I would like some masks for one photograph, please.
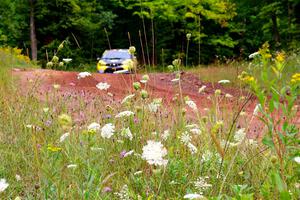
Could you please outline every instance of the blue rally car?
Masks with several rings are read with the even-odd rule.
[[[114,49],[110,50],[105,50],[102,56],[99,60],[97,64],[97,71],[100,73],[130,73],[136,70],[137,62],[137,61],[136,57],[129,53],[129,49]]]

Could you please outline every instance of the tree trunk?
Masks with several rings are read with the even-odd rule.
[[[277,17],[275,13],[272,14],[273,31],[273,37],[275,41],[277,44],[280,43],[280,35],[278,30]]]
[[[30,32],[31,48],[31,55],[33,61],[37,60],[37,42],[35,28],[34,11],[34,0],[29,0],[30,2]]]

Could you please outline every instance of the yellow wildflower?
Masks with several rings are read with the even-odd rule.
[[[58,116],[58,120],[61,125],[64,126],[71,126],[72,124],[72,119],[69,115],[65,114],[62,114]]]
[[[247,73],[248,72],[242,72],[242,74],[238,76],[239,79],[244,82],[248,84],[254,83],[255,82],[255,78]]]
[[[52,152],[58,152],[62,150],[62,148],[54,146],[55,145],[49,144],[47,148],[47,150],[51,151]]]
[[[293,84],[295,84],[300,83],[300,73],[294,73],[296,74],[292,75],[291,82]]]
[[[281,53],[278,53],[276,57],[276,61],[281,62],[283,62],[285,59],[285,54],[283,52],[279,52]]]

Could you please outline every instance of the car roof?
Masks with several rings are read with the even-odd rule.
[[[110,51],[115,51],[124,52],[124,51],[128,52],[129,49],[108,49],[110,50],[105,50],[105,52]]]

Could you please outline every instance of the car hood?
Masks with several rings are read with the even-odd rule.
[[[100,59],[103,61],[107,64],[120,64],[124,62],[124,61],[128,59]]]

